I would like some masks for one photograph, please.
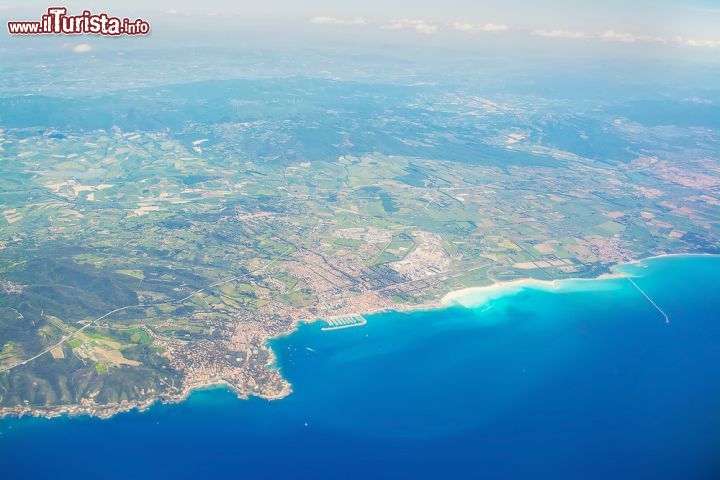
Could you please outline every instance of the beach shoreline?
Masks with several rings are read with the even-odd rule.
[[[522,290],[527,288],[531,289],[554,290],[560,289],[562,283],[579,282],[588,282],[623,278],[627,275],[618,273],[606,273],[596,277],[586,278],[571,278],[552,280],[542,280],[530,278],[524,278],[507,281],[501,281],[485,286],[468,287],[458,290],[451,291],[442,298],[439,303],[443,306],[448,306],[464,305],[461,300],[479,295],[480,294],[485,294],[487,298],[497,298],[491,295],[496,292],[500,297],[505,294],[509,294],[512,289]]]
[[[626,266],[639,265],[646,261],[677,257],[716,257],[720,255],[702,253],[694,254],[672,253],[645,257],[622,263],[615,264],[610,267],[611,272],[592,277],[570,277],[561,279],[545,280],[530,278],[522,278],[506,281],[499,281],[489,285],[469,287],[449,292],[438,302],[441,306],[448,307],[462,305],[459,301],[465,298],[470,298],[479,294],[486,294],[489,298],[494,293],[510,293],[510,289],[528,289],[555,290],[560,289],[563,283],[588,282],[619,279],[634,276],[619,270]]]
[[[646,261],[674,257],[720,257],[718,254],[691,254],[665,254],[641,258],[610,266],[611,272],[592,277],[571,277],[554,280],[542,280],[531,278],[521,278],[513,280],[496,282],[489,285],[468,287],[447,292],[441,299],[417,304],[400,305],[367,310],[330,317],[296,320],[285,332],[267,339],[267,345],[272,354],[268,367],[282,372],[271,344],[275,340],[292,335],[304,324],[319,323],[329,319],[353,316],[370,316],[388,313],[403,313],[426,312],[454,307],[467,308],[477,307],[491,300],[515,293],[523,289],[559,290],[563,283],[590,282],[597,281],[622,279],[632,276],[627,273],[616,271],[625,266],[641,264]],[[282,391],[272,395],[243,391],[224,379],[208,379],[205,381],[186,386],[177,394],[162,394],[142,400],[103,405],[66,405],[48,408],[29,406],[28,405],[0,409],[0,420],[10,417],[28,417],[48,418],[86,416],[107,419],[118,414],[135,410],[142,412],[157,404],[173,404],[185,401],[193,392],[218,387],[224,387],[231,391],[240,399],[248,399],[250,395],[270,401],[283,399],[292,393],[292,385],[286,380]],[[462,299],[476,299],[481,293],[484,301],[463,303]]]

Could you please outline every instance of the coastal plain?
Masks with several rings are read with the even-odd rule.
[[[603,276],[619,264],[655,255],[720,252],[720,173],[717,156],[717,126],[711,116],[695,125],[642,117],[648,104],[618,104],[594,97],[581,101],[558,94],[507,93],[483,85],[410,82],[394,77],[370,82],[293,76],[280,79],[200,80],[161,86],[127,86],[82,97],[2,91],[0,128],[0,415],[87,414],[104,417],[159,401],[178,402],[194,389],[223,383],[241,397],[285,398],[293,389],[278,369],[267,341],[294,331],[301,323],[326,319],[330,327],[370,313],[416,309],[436,305],[451,291],[525,279],[545,281]],[[654,99],[660,112],[668,100]]]

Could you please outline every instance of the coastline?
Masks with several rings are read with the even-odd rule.
[[[520,290],[526,288],[533,288],[551,291],[561,289],[563,283],[591,282],[601,280],[607,280],[620,279],[634,276],[619,270],[626,266],[638,265],[649,260],[678,257],[720,257],[720,254],[700,253],[670,253],[644,257],[609,266],[611,272],[592,277],[570,277],[561,279],[545,280],[530,278],[523,278],[507,281],[501,281],[485,286],[469,287],[449,292],[438,302],[444,307],[457,306],[464,306],[461,300],[465,298],[470,298],[484,293],[488,299],[497,298],[493,293],[503,295],[512,293],[512,289]]]
[[[274,350],[270,346],[271,341],[291,335],[303,324],[310,324],[341,317],[375,315],[392,312],[409,313],[420,311],[430,311],[454,307],[477,307],[490,300],[515,293],[527,287],[552,291],[562,288],[562,283],[588,282],[626,278],[632,275],[616,271],[624,266],[640,264],[645,261],[673,257],[720,257],[720,254],[702,253],[672,253],[645,257],[609,266],[611,273],[606,273],[593,277],[571,277],[555,280],[540,280],[532,278],[521,278],[509,281],[500,281],[487,285],[470,287],[449,291],[441,299],[424,303],[393,306],[348,313],[332,317],[305,319],[296,320],[288,330],[279,335],[267,339],[267,346],[272,355],[267,367],[276,369],[281,373]],[[65,405],[54,407],[34,407],[25,405],[0,409],[0,420],[13,417],[18,418],[24,417],[47,418],[89,416],[106,420],[118,414],[135,410],[139,412],[145,411],[156,404],[176,404],[184,401],[195,391],[219,387],[224,387],[233,392],[240,399],[248,399],[251,395],[270,401],[283,399],[292,393],[292,385],[285,380],[282,391],[275,394],[268,394],[245,392],[223,379],[209,379],[203,382],[186,386],[177,394],[160,394],[147,399],[103,405]],[[461,303],[463,299],[477,299],[477,295],[484,295],[482,302]]]
[[[181,403],[186,400],[193,392],[218,388],[225,388],[234,393],[240,400],[246,400],[253,396],[270,401],[279,400],[286,397],[292,393],[292,387],[287,381],[282,391],[274,395],[255,394],[241,391],[235,386],[223,379],[218,379],[187,386],[179,393],[174,395],[162,394],[147,399],[129,402],[125,401],[116,404],[96,405],[64,405],[45,409],[28,406],[9,407],[0,411],[0,421],[10,418],[21,418],[26,417],[52,419],[62,417],[72,417],[87,416],[102,419],[108,419],[118,414],[134,411],[143,412],[157,404],[168,405]]]
[[[440,304],[445,307],[461,305],[459,306],[467,306],[462,300],[474,297],[480,294],[484,294],[484,298],[490,299],[509,294],[513,291],[531,288],[546,290],[557,290],[561,289],[563,283],[578,282],[588,282],[624,278],[626,275],[618,273],[606,273],[596,277],[588,278],[572,278],[553,280],[541,280],[529,278],[525,278],[508,281],[501,281],[485,286],[469,287],[452,291],[447,294],[440,300]],[[497,293],[497,297],[492,295]]]
[[[720,257],[720,253],[714,254],[716,253],[670,253],[666,254],[662,254],[644,257],[613,265],[612,270],[624,266],[629,265],[633,265],[641,263],[648,260],[677,257]]]

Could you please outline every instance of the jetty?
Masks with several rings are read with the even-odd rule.
[[[655,302],[636,282],[632,280],[631,276],[626,275],[625,278],[644,296],[655,309],[657,309],[664,318],[666,324],[670,324],[670,320],[668,316]]]
[[[327,320],[323,321],[328,325],[320,329],[323,331],[328,331],[349,328],[364,326],[367,322],[363,316],[358,315],[356,316],[340,317]]]

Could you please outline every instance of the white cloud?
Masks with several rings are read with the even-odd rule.
[[[666,43],[665,39],[644,35],[637,35],[629,33],[619,32],[612,30],[608,30],[599,35],[600,38],[606,41],[612,41],[624,43],[649,42]]]
[[[175,15],[179,13],[176,9],[170,9],[166,11],[166,13],[171,15]]]
[[[453,23],[453,29],[458,31],[470,33],[481,32],[503,32],[508,30],[509,28],[507,25],[495,24],[490,23],[486,24],[474,24],[458,22]]]
[[[85,44],[79,44],[74,46],[73,46],[72,50],[76,53],[86,53],[92,51],[93,47],[91,45]]]
[[[675,40],[676,43],[682,45],[682,46],[695,47],[716,48],[720,48],[720,40],[708,40],[686,39],[678,36]]]
[[[525,32],[531,35],[548,38],[578,40],[600,40],[625,44],[650,43],[674,44],[689,47],[720,48],[720,40],[705,40],[677,37],[671,40],[655,36],[617,31],[612,29],[596,33],[590,33],[582,31],[557,29],[538,29]],[[411,30],[420,34],[433,35],[440,31],[439,25],[420,19],[403,18],[382,26],[386,30]],[[510,31],[510,27],[504,24],[486,23],[470,23],[458,21],[447,26],[456,31],[470,34],[479,33],[497,33]],[[328,16],[315,16],[308,21],[315,25],[356,26],[369,25],[363,17],[345,18],[339,18]],[[175,9],[167,11],[170,14],[178,14]]]
[[[549,38],[579,39],[585,39],[590,37],[587,33],[578,31],[557,30],[547,30],[541,29],[532,31],[531,34],[535,36],[539,36]]]
[[[626,43],[632,43],[636,42],[637,38],[633,35],[628,33],[619,33],[612,30],[605,31],[600,36],[603,40],[610,41],[616,41]]]
[[[435,25],[427,23],[423,20],[402,19],[397,21],[383,27],[385,29],[389,30],[393,30],[412,29],[418,33],[423,34],[436,34],[439,28]]]
[[[79,44],[74,46],[73,48],[73,52],[78,53],[87,53],[91,51],[92,51],[92,45],[88,45],[87,43],[81,43]]]
[[[325,16],[319,16],[311,19],[310,23],[321,25],[365,25],[366,21],[362,18],[344,19],[338,19],[333,17]]]

